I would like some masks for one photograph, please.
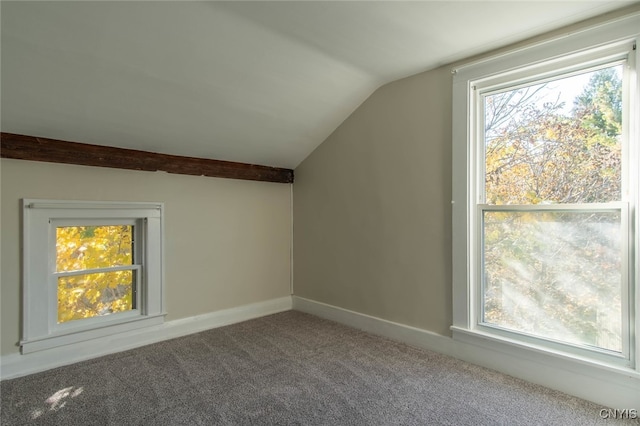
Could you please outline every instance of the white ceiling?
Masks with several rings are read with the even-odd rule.
[[[315,2],[195,2],[185,1],[163,2],[1,2],[2,131],[173,154],[294,168],[379,86],[392,81],[635,3],[631,1],[539,1]]]

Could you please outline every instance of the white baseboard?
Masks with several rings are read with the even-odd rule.
[[[161,325],[149,327],[106,337],[98,340],[92,340],[31,353],[25,355],[18,353],[0,356],[0,380],[15,378],[113,353],[119,352],[154,343],[199,332],[209,329],[240,322],[292,309],[292,300],[291,296],[284,297],[246,305],[181,319],[166,322]]]
[[[101,340],[94,340],[23,355],[16,353],[0,357],[0,380],[10,379],[170,339],[214,328],[293,309],[308,313],[414,346],[451,356],[585,399],[615,409],[640,409],[640,379],[636,373],[609,371],[583,365],[569,365],[570,361],[541,357],[533,358],[526,353],[519,357],[515,352],[507,353],[500,350],[455,340],[435,333],[295,296],[280,298],[167,322],[161,325],[125,333]]]
[[[634,409],[640,411],[640,375],[634,371],[599,366],[543,354],[538,354],[534,356],[525,349],[509,348],[508,352],[494,343],[492,347],[468,343],[420,329],[303,298],[293,295],[293,309],[337,322],[414,346],[451,356],[478,365],[569,394],[614,409]]]
[[[363,314],[296,296],[293,296],[293,309],[337,322],[355,328],[417,347],[434,351],[448,355],[453,355],[453,342],[451,338],[428,331]]]

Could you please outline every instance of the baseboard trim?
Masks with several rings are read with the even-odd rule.
[[[447,355],[453,355],[453,339],[425,330],[397,323],[334,306],[293,295],[293,309],[299,311],[307,313],[381,336],[413,346],[435,351]]]
[[[195,316],[166,322],[162,324],[119,334],[98,340],[92,340],[27,354],[14,353],[0,357],[0,380],[15,378],[98,357],[131,349],[150,344],[248,320],[292,309],[292,296],[283,297]]]
[[[450,356],[556,390],[615,409],[639,409],[640,381],[636,373],[627,371],[605,371],[595,366],[581,365],[549,356],[537,356],[533,358],[524,351],[520,354],[503,352],[500,348],[490,348],[457,340],[421,329],[397,323],[293,295],[293,309],[327,319],[397,341]]]

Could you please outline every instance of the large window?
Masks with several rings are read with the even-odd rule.
[[[633,24],[616,28],[603,26],[596,31],[516,52],[462,69],[454,78],[454,335],[472,341],[474,335],[529,347],[629,368],[636,368],[638,320],[637,275],[639,160],[638,76],[635,71],[637,30]]]
[[[483,183],[475,197],[477,215],[474,220],[480,245],[477,255],[480,261],[478,271],[480,325],[582,347],[604,350],[628,359],[629,339],[626,325],[629,321],[626,249],[621,237],[628,234],[628,196],[628,180],[621,178],[628,167],[627,148],[623,153],[624,133],[623,111],[628,107],[622,100],[627,60],[621,59],[591,68],[578,68],[568,73],[534,79],[530,82],[508,81],[495,88],[476,85],[474,97],[477,127],[471,138],[477,146],[478,183]]]
[[[139,327],[161,323],[163,318],[162,297],[162,205],[145,203],[119,203],[77,202],[42,200],[24,200],[24,311],[22,350],[25,353],[103,336]]]

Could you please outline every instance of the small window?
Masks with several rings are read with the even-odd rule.
[[[163,319],[162,282],[162,204],[77,202],[42,200],[24,200],[24,320],[22,350],[25,353],[103,336],[135,328],[161,323]]]

